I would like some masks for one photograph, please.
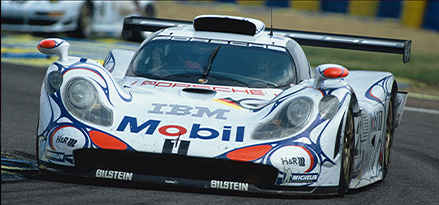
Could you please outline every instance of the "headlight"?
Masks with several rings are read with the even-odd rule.
[[[310,117],[312,113],[314,105],[311,99],[305,97],[301,97],[293,100],[284,108],[269,122],[264,124],[257,128],[255,132],[252,136],[252,139],[259,140],[274,139],[292,136],[305,127],[311,118]]]
[[[324,119],[330,119],[338,112],[339,108],[339,101],[337,97],[332,95],[327,95],[323,97],[319,103],[318,110],[319,108],[319,113],[322,117]]]
[[[68,101],[74,108],[83,110],[87,110],[91,108],[96,104],[97,98],[97,93],[93,86],[89,81],[81,79],[77,79],[79,80],[72,81],[68,86],[67,91],[67,95]]]
[[[295,100],[288,105],[286,114],[291,125],[291,126],[296,127],[301,126],[308,118],[312,109],[312,101],[307,98],[300,98]]]
[[[66,92],[64,98],[65,104],[68,110],[76,117],[83,120],[99,125],[106,126],[110,126],[112,123],[112,111],[100,102],[97,91],[90,81],[81,78],[77,78],[70,81],[66,87]]]
[[[45,87],[47,92],[50,94],[52,94],[59,90],[59,89],[62,84],[63,80],[63,76],[61,72],[57,71],[53,71],[49,73],[46,79]]]

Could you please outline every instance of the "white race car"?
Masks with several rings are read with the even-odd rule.
[[[105,34],[116,36],[120,35],[123,23],[123,18],[128,16],[135,15],[150,17],[155,17],[155,5],[153,1],[92,1],[90,0],[78,1],[40,0],[36,1],[18,0],[1,1],[1,31],[17,31],[41,33],[53,33],[66,32],[73,37],[88,38],[92,33]]]
[[[124,34],[128,38],[131,31],[158,30],[142,42],[137,51],[115,49],[110,51],[103,65],[94,60],[68,56],[69,43],[61,39],[44,39],[37,47],[42,53],[59,55],[59,59],[49,66],[41,91],[40,112],[37,139],[39,168],[43,171],[97,178],[247,192],[288,195],[295,194],[344,194],[349,188],[356,189],[384,179],[388,171],[394,131],[399,124],[408,93],[399,92],[394,76],[389,72],[350,71],[338,64],[324,64],[312,69],[299,44],[398,53],[403,54],[405,63],[409,61],[411,41],[268,29],[258,20],[233,16],[201,15],[190,22],[132,17],[125,19]]]

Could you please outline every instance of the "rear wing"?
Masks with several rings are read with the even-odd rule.
[[[365,36],[347,35],[327,33],[313,32],[293,30],[277,29],[272,29],[274,35],[284,36],[293,39],[301,45],[308,46],[335,48],[357,50],[379,52],[402,54],[403,56],[403,62],[406,63],[410,61],[411,44],[411,40],[404,40],[385,38],[369,37]],[[135,17],[133,16],[125,18],[122,35],[126,39],[130,39],[133,31],[147,31],[154,32],[164,28],[184,26],[193,26],[193,21],[187,21],[164,19],[141,17]],[[270,31],[272,30],[266,27],[265,31]]]

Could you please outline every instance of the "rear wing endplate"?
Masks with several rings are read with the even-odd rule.
[[[403,62],[406,63],[410,61],[411,44],[411,40],[404,40],[385,38],[369,37],[365,36],[347,35],[326,33],[278,29],[273,29],[273,34],[276,35],[288,37],[293,39],[301,45],[308,46],[335,48],[357,50],[379,52],[402,54],[403,56]],[[154,32],[164,28],[186,26],[193,26],[193,21],[187,21],[141,17],[125,17],[122,35],[126,39],[130,39],[132,31],[147,31]],[[271,31],[271,28],[266,28],[266,31]]]

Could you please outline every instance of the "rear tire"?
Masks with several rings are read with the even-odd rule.
[[[384,142],[383,155],[383,162],[382,167],[383,165],[383,180],[384,180],[388,173],[389,165],[390,163],[391,151],[393,143],[393,135],[395,128],[394,124],[395,120],[394,111],[394,97],[392,96],[389,103],[388,110],[388,114],[386,120],[386,130]]]
[[[340,174],[339,185],[338,196],[344,196],[348,189],[351,181],[353,170],[353,163],[355,138],[354,125],[352,110],[350,107],[346,116],[345,124],[345,128],[343,134],[343,141],[341,159],[342,160],[341,165]]]

